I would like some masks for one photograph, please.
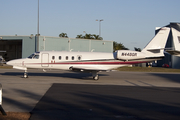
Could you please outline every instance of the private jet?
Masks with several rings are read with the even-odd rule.
[[[20,59],[10,60],[12,61],[7,62],[7,64],[13,66],[14,69],[24,70],[24,78],[28,78],[28,71],[27,73],[28,68],[41,69],[44,71],[48,69],[57,69],[74,71],[79,72],[87,72],[92,73],[92,76],[94,80],[98,80],[99,78],[98,72],[105,71],[110,71],[117,68],[124,66],[128,66],[134,64],[144,63],[151,62],[153,61],[162,59],[164,56],[164,49],[166,44],[167,38],[169,34],[170,28],[166,27],[162,27],[159,31],[155,36],[147,45],[141,52],[128,50],[118,50],[113,53],[91,52],[75,52],[53,51],[42,51],[33,53],[33,54],[26,58]]]

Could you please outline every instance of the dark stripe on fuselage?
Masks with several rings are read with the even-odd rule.
[[[101,65],[113,65],[118,64],[116,65],[123,64],[136,64],[150,62],[148,61],[95,61],[97,62],[93,61],[74,61],[60,62],[54,62],[54,61],[50,63],[28,63],[31,64],[60,64],[58,65],[63,64],[63,65],[67,64],[65,65],[72,64],[84,64],[88,65],[92,64],[91,65],[95,64],[98,65],[96,64]],[[26,64],[28,64],[27,62]]]
[[[93,60],[86,60],[70,61],[65,61],[61,62],[53,60],[49,63],[25,63],[28,64],[58,64],[56,65],[60,64],[58,65],[62,64],[64,65],[73,64],[84,64],[91,65],[89,64],[94,65],[92,64],[101,65],[113,65],[118,64],[116,65],[123,64],[128,64],[126,65],[131,64],[136,64],[149,62],[154,60],[155,59],[160,59],[164,57],[152,57],[154,58],[150,58],[140,59],[135,61],[131,60],[126,61],[124,60],[125,61],[121,60],[121,61],[113,59],[109,59]]]

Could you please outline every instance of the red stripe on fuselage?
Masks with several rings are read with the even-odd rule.
[[[150,62],[148,61],[124,61],[118,62],[120,61],[113,61],[115,62],[111,61],[109,62],[62,62],[48,63],[28,63],[31,64],[97,64],[102,65],[115,64],[136,64]]]

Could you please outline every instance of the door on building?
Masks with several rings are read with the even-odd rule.
[[[16,59],[22,58],[22,40],[20,39],[16,39],[18,40],[14,39],[14,40],[9,39],[7,40],[0,40],[0,51],[7,51],[5,52],[0,52],[0,55],[7,61],[11,60]]]
[[[49,54],[47,53],[43,53],[41,59],[41,66],[44,67],[49,67]]]

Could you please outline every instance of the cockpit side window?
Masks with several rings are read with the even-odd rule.
[[[36,55],[32,58],[35,59],[39,59],[39,55]]]
[[[39,55],[33,54],[28,57],[30,59],[39,59]]]

